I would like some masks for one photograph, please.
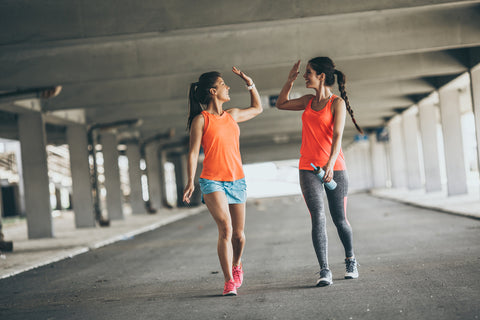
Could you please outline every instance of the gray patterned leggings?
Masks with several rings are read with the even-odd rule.
[[[312,224],[312,239],[317,258],[321,269],[328,268],[328,241],[326,229],[326,219],[324,205],[323,186],[319,178],[312,171],[304,170],[300,170],[299,173],[301,189],[306,203],[311,216]],[[333,190],[325,189],[328,201],[330,213],[333,221],[337,229],[338,234],[344,247],[346,257],[354,257],[352,229],[346,217],[346,209],[348,186],[348,178],[347,171],[342,171],[334,171],[333,179],[337,182],[337,187]]]

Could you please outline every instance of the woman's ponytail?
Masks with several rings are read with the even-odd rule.
[[[196,91],[199,84],[198,82],[194,83],[191,83],[189,93],[189,115],[187,125],[187,129],[190,130],[192,122],[195,117],[202,112],[202,108],[196,96]]]
[[[211,101],[210,89],[215,88],[217,79],[222,76],[219,72],[213,71],[202,74],[199,78],[199,81],[191,84],[189,94],[189,115],[187,123],[187,129],[190,130],[193,119],[199,114],[203,111],[202,105],[206,105]]]
[[[363,131],[357,123],[354,114],[353,110],[351,109],[347,94],[345,89],[346,77],[344,73],[340,71],[335,69],[334,73],[337,77],[337,81],[340,93],[342,98],[345,102],[347,111],[348,111],[355,126],[358,131],[362,134],[364,134]]]

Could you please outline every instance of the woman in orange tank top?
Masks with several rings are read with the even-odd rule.
[[[357,262],[354,255],[352,229],[346,217],[348,178],[341,143],[347,110],[359,132],[364,133],[356,123],[345,89],[345,75],[340,71],[335,69],[333,61],[327,57],[317,57],[308,62],[304,76],[306,87],[315,90],[315,94],[306,95],[300,98],[289,100],[289,93],[299,73],[300,60],[295,64],[289,74],[288,79],[281,91],[276,104],[278,109],[286,110],[303,111],[302,118],[302,136],[301,155],[299,163],[299,174],[302,193],[311,215],[312,227],[312,239],[320,269],[316,286],[327,286],[332,284],[332,275],[328,263],[328,241],[326,231],[326,222],[323,198],[323,184],[314,171],[312,164],[316,167],[321,167],[325,172],[322,182],[327,183],[334,179],[337,184],[336,188],[332,190],[325,188],[331,215],[345,250],[346,279],[358,278]],[[332,87],[336,76],[341,98],[332,93]]]
[[[188,122],[188,127],[190,131],[190,148],[188,156],[188,183],[184,190],[183,201],[189,204],[194,188],[194,179],[201,145],[204,150],[203,169],[200,178],[200,185],[203,199],[217,225],[219,233],[217,248],[219,258],[225,280],[223,295],[235,295],[243,280],[243,272],[241,258],[245,242],[245,236],[244,232],[245,218],[246,187],[239,148],[239,137],[240,131],[237,123],[250,120],[262,112],[262,107],[259,96],[252,79],[233,66],[232,71],[245,81],[251,97],[251,106],[245,109],[233,108],[223,111],[223,104],[230,100],[228,87],[219,72],[209,72],[201,75],[198,82],[191,84],[189,97],[190,111]]]

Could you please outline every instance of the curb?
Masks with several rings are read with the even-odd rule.
[[[394,201],[415,207],[426,209],[433,210],[448,214],[453,215],[459,216],[476,220],[480,220],[480,216],[466,212],[452,210],[450,209],[445,209],[444,207],[429,205],[422,204],[417,202],[410,201],[388,196],[370,192],[369,194],[375,197],[389,200]]]

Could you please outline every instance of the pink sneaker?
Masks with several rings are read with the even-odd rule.
[[[236,287],[236,288],[240,288],[243,282],[243,273],[244,273],[241,265],[237,266],[233,266],[232,272],[234,281],[235,281]]]
[[[236,285],[235,284],[234,280],[230,280],[230,281],[225,282],[223,294],[225,296],[230,296],[237,295]]]

